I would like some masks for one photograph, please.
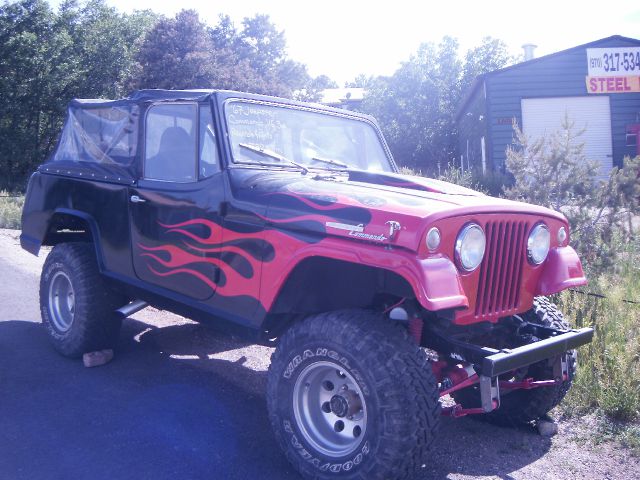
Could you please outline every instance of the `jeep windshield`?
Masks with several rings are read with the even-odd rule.
[[[280,167],[293,166],[337,170],[352,169],[390,172],[394,171],[381,139],[373,125],[367,121],[337,114],[306,109],[242,101],[233,101],[226,104],[225,113],[234,162],[241,164],[275,165]]]

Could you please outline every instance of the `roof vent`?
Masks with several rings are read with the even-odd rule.
[[[524,61],[528,61],[533,59],[535,58],[535,54],[534,52],[537,47],[537,45],[529,43],[522,45],[522,47],[524,51]]]

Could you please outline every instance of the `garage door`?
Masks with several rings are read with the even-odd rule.
[[[533,139],[560,130],[566,113],[575,123],[575,130],[585,129],[584,133],[576,140],[585,144],[583,151],[587,159],[596,160],[601,164],[600,176],[608,176],[612,166],[612,145],[610,107],[608,96],[589,97],[570,97],[523,99],[521,103],[524,133]]]

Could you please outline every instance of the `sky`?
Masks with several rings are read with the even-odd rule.
[[[438,42],[445,34],[457,38],[461,46],[461,54],[480,43],[483,37],[490,36],[504,40],[513,54],[522,53],[521,44],[530,43],[537,45],[536,56],[540,56],[613,35],[640,38],[640,3],[636,0],[617,0],[613,2],[592,2],[569,0],[504,1],[500,0],[415,1],[399,0],[384,2],[353,0],[292,1],[288,0],[234,0],[230,2],[199,0],[164,1],[160,0],[106,0],[109,4],[125,12],[147,8],[169,16],[184,8],[196,9],[205,22],[214,26],[220,13],[229,14],[238,27],[243,18],[260,13],[268,14],[279,29],[284,30],[290,58],[306,64],[313,76],[326,74],[340,84],[353,79],[359,74],[374,75],[391,75],[399,65],[413,54],[423,42]],[[60,0],[49,0],[54,6]]]

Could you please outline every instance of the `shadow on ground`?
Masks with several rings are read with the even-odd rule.
[[[216,358],[217,354],[248,346],[234,338],[193,324],[156,328],[134,320],[126,320],[115,360],[104,367],[85,369],[79,361],[62,358],[53,351],[41,326],[33,322],[3,321],[0,325],[0,477],[15,479],[218,479],[280,479],[299,478],[276,446],[269,427],[264,400],[265,371],[246,368],[246,357],[228,360]],[[511,479],[510,474],[544,455],[550,447],[550,441],[528,430],[509,430],[486,425],[467,419],[443,420],[431,463],[425,466],[423,478],[443,479],[455,474]]]

